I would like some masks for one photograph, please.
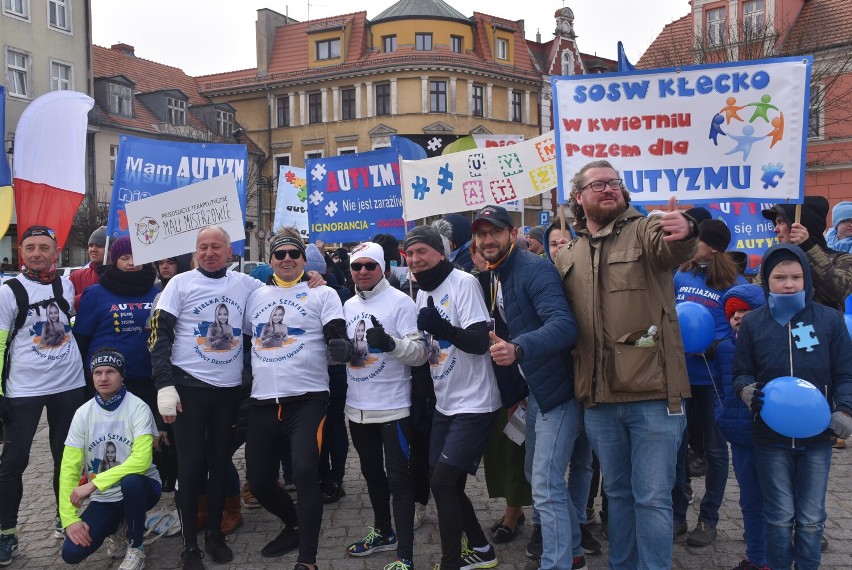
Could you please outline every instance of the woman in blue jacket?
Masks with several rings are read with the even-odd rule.
[[[687,354],[686,361],[692,395],[685,403],[689,424],[697,423],[702,435],[707,469],[705,480],[705,493],[701,502],[698,522],[687,538],[687,543],[693,546],[707,546],[715,540],[720,508],[727,482],[728,468],[728,449],[714,418],[714,407],[721,397],[715,390],[706,354]],[[676,303],[696,302],[707,308],[713,317],[715,325],[714,340],[720,341],[728,338],[732,332],[724,313],[722,298],[725,292],[735,285],[747,283],[739,273],[737,263],[725,252],[731,240],[731,232],[722,220],[706,219],[699,224],[699,240],[697,252],[693,259],[681,266],[674,276]],[[677,478],[673,498],[674,520],[676,535],[686,531],[686,512],[688,504],[686,497],[686,435],[678,455]]]

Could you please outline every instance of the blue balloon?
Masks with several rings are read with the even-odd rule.
[[[812,384],[802,379],[790,376],[783,376],[770,381],[763,389],[764,395],[764,404],[760,414],[765,423],[772,429],[782,435],[793,438],[809,438],[820,434],[829,426],[831,418],[830,407],[824,395]]]
[[[701,353],[708,349],[714,339],[715,327],[714,319],[707,308],[696,302],[687,301],[675,305],[684,346],[685,353]]]
[[[851,337],[852,335],[852,314],[847,314],[843,316],[845,317],[844,318],[847,330],[849,333]]]
[[[852,295],[849,295],[846,300],[845,309],[845,314],[850,315],[852,315]]]

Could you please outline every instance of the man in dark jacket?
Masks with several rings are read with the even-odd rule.
[[[472,225],[477,249],[487,261],[492,274],[490,307],[491,319],[501,318],[506,324],[511,338],[501,339],[492,332],[491,357],[498,366],[509,366],[517,361],[529,388],[526,437],[527,454],[532,453],[531,480],[535,510],[539,514],[544,547],[539,567],[546,570],[573,567],[573,546],[580,543],[580,531],[575,510],[572,506],[564,477],[578,432],[579,412],[573,392],[573,366],[569,351],[576,337],[576,326],[573,314],[561,289],[559,277],[553,265],[532,254],[515,250],[514,243],[517,232],[507,211],[500,206],[487,206],[480,211]]]
[[[800,223],[795,223],[795,204],[776,204],[771,208],[762,211],[763,217],[773,222],[779,243],[791,243],[799,246],[806,254],[813,280],[814,301],[843,311],[845,299],[852,293],[852,255],[830,249],[827,244],[824,235],[829,207],[828,201],[823,196],[806,196],[801,207]]]

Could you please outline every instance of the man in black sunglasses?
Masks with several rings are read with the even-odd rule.
[[[270,247],[270,263],[274,272],[267,285],[260,288],[249,297],[244,324],[245,333],[251,336],[251,362],[253,382],[246,440],[246,468],[250,490],[264,508],[282,520],[284,527],[277,537],[260,550],[263,557],[280,556],[291,550],[300,549],[294,570],[315,570],[323,503],[318,474],[318,461],[329,399],[328,359],[337,364],[348,362],[353,356],[352,343],[348,340],[342,306],[338,295],[332,288],[322,285],[311,288],[305,270],[305,247],[298,229],[285,227],[274,237]],[[280,457],[287,446],[291,452],[294,480],[298,494],[297,506],[277,483]],[[264,329],[267,333],[278,331],[280,342],[263,344]]]
[[[375,521],[366,537],[348,546],[347,552],[353,556],[363,556],[387,550],[396,550],[398,560],[385,566],[385,570],[412,570],[413,564],[414,502],[409,467],[411,432],[411,368],[426,362],[426,346],[424,338],[418,329],[416,305],[408,295],[391,286],[385,276],[385,260],[383,247],[376,242],[364,242],[352,250],[350,267],[356,294],[344,304],[347,329],[355,345],[356,355],[347,366],[348,387],[345,411],[353,443],[360,457],[361,470],[367,484]],[[391,497],[396,533],[391,525]],[[361,345],[365,350],[362,356],[357,353]]]

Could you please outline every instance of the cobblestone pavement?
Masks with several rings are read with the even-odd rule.
[[[384,552],[362,558],[349,557],[344,552],[347,544],[364,536],[372,519],[366,487],[360,475],[355,452],[351,448],[344,485],[347,495],[338,502],[325,507],[318,560],[320,570],[380,570],[395,558],[392,552]],[[41,568],[64,564],[59,554],[61,542],[52,537],[54,502],[51,495],[50,468],[46,422],[43,418],[32,452],[33,461],[25,475],[24,496],[19,521],[21,555],[14,559],[10,568]],[[825,531],[831,546],[822,559],[822,568],[852,569],[852,453],[852,449],[834,451],[827,503],[829,515]],[[701,548],[687,547],[684,536],[680,536],[674,548],[673,568],[732,569],[744,556],[741,519],[738,507],[738,487],[731,471],[718,529],[720,535],[712,545]],[[235,556],[234,563],[219,566],[206,559],[206,567],[218,570],[289,569],[295,565],[296,553],[273,559],[262,558],[258,551],[281,530],[278,521],[262,509],[243,510],[245,523],[229,540]],[[415,561],[418,568],[431,570],[440,558],[440,541],[433,506],[432,519],[415,532]],[[468,493],[474,502],[480,522],[486,527],[501,517],[503,506],[501,501],[487,498],[481,469],[479,475],[468,480]],[[147,569],[166,569],[179,567],[180,536],[172,538],[164,538],[147,547]],[[531,531],[528,524],[513,542],[496,547],[501,569],[522,570],[527,561],[523,552]],[[82,569],[117,569],[121,561],[108,559],[103,548],[78,567]],[[603,555],[586,557],[589,569],[606,569],[606,540],[600,536],[600,524],[594,523],[591,529],[604,545]],[[699,503],[703,492],[703,478],[693,479],[696,500],[687,518],[691,528],[696,523]],[[241,475],[244,467],[241,449],[235,457]],[[168,493],[161,502],[171,503],[172,497]]]

